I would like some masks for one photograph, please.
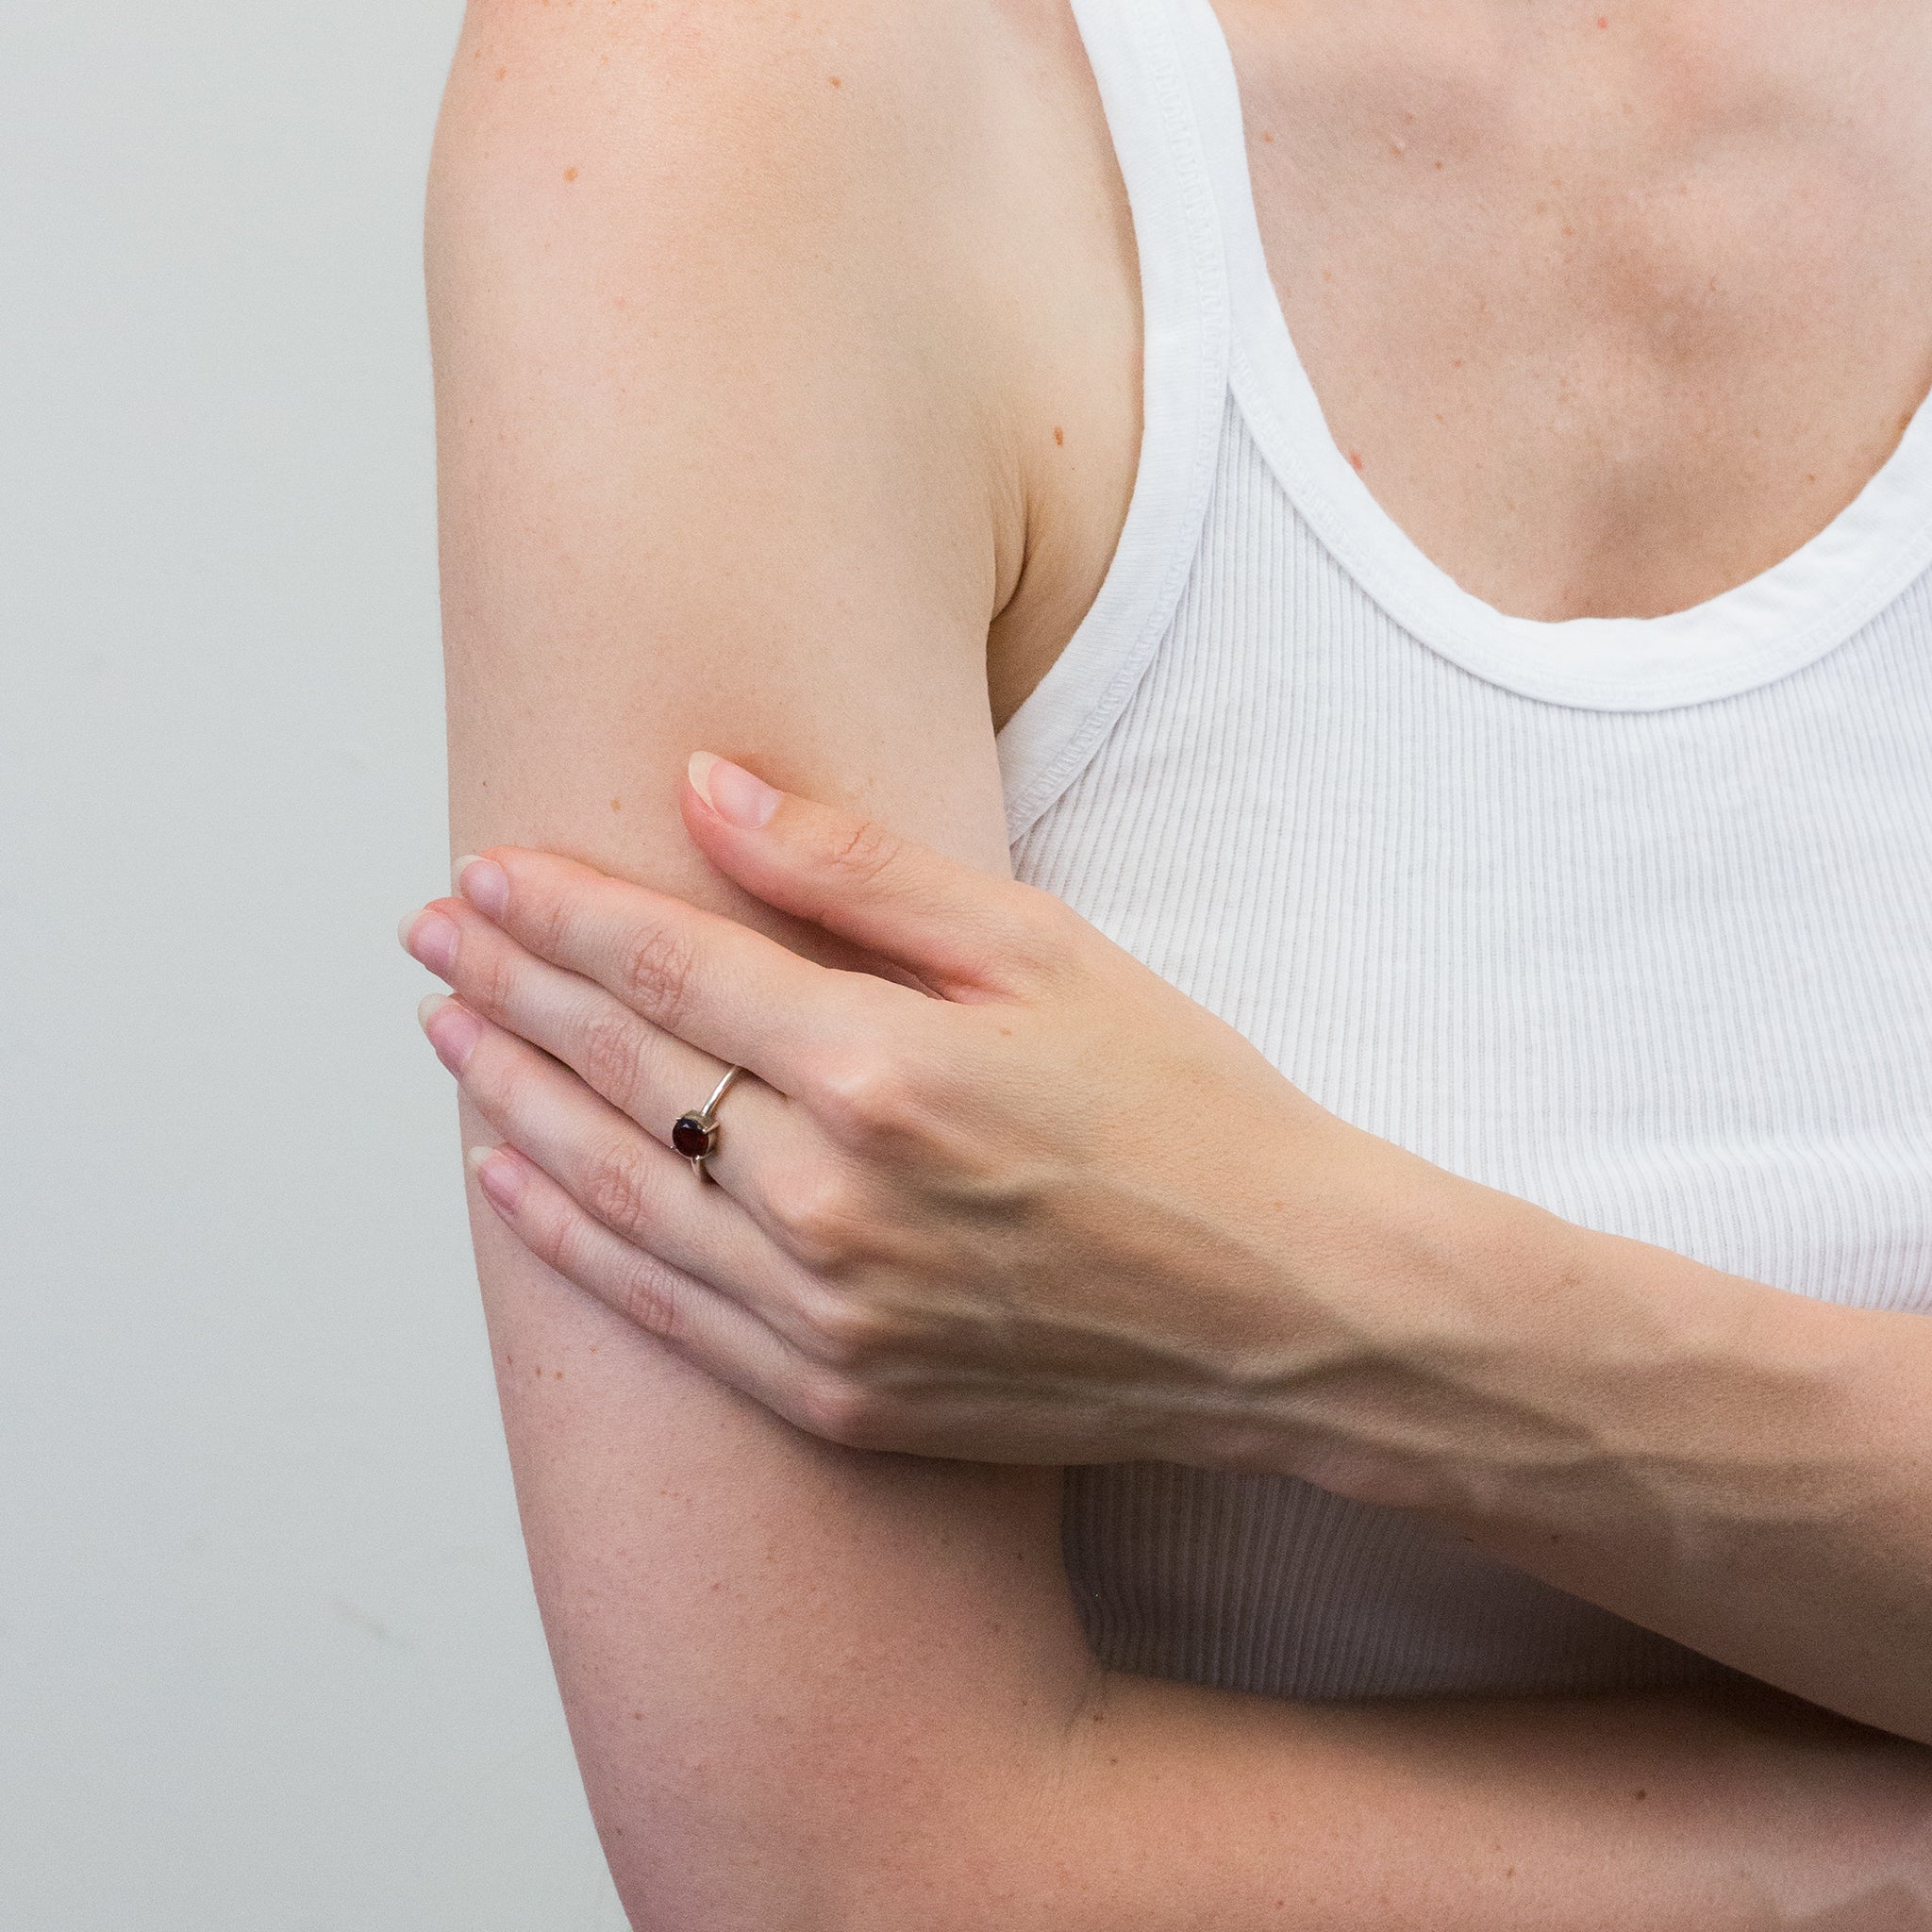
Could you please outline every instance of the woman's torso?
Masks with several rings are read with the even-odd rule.
[[[1932,418],[1900,438],[1932,367],[1932,296],[1909,207],[1932,171],[1901,76],[1922,50],[1776,44],[1740,62],[1678,14],[1667,61],[1640,20],[1587,15],[1527,50],[1482,38],[1480,10],[1378,28],[1357,13],[1173,0],[1080,0],[1077,7],[1140,247],[1105,248],[1123,209],[1069,196],[1067,263],[1128,282],[1056,298],[1054,315],[1118,318],[1140,285],[1147,332],[1143,423],[1124,423],[1106,379],[1070,385],[1042,484],[1041,563],[992,640],[1015,864],[1245,1032],[1324,1106],[1454,1169],[1567,1215],[1800,1291],[1875,1307],[1932,1307]],[[1069,1474],[1067,1561],[1098,1646],[1119,1665],[1297,1696],[1607,1687],[1682,1680],[1710,1668],[1673,1645],[1390,1516],[1288,1482],[1145,1466]],[[1113,324],[1042,346],[1042,368],[1120,350]],[[1864,71],[1879,93],[1850,128],[1840,108]]]

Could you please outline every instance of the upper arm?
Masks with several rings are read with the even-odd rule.
[[[944,243],[916,219],[939,142],[912,110],[944,111],[944,89],[902,44],[917,11],[840,0],[801,24],[788,7],[534,8],[473,6],[439,130],[427,242],[438,399],[453,824],[458,849],[540,844],[771,924],[695,860],[675,813],[676,780],[694,747],[738,756],[801,791],[852,801],[922,841],[996,869],[1007,863],[983,653],[1014,537],[969,320],[944,291]],[[1058,1473],[869,1456],[816,1442],[699,1374],[543,1269],[473,1198],[473,1226],[532,1566],[588,1787],[620,1885],[640,1924],[770,1922],[775,1894],[791,1924],[816,1923],[808,1901],[874,1878],[908,1853],[915,1819],[935,1829],[922,1869],[975,1856],[971,1807],[1025,1788],[1025,1745],[1072,1708],[1089,1668],[1058,1557]]]
[[[668,776],[697,743],[754,757],[779,781],[809,779],[889,807],[902,829],[991,865],[1006,865],[984,663],[986,630],[1017,536],[986,407],[988,370],[944,281],[956,274],[931,209],[943,208],[930,138],[905,125],[931,53],[911,56],[867,16],[899,11],[870,0],[843,0],[846,33],[812,33],[786,8],[689,0],[582,26],[508,3],[473,8],[440,129],[428,220],[446,593],[459,748],[455,804],[466,818],[487,774],[469,753],[472,707],[508,703],[524,718],[518,758],[548,833],[595,844],[603,858],[667,864],[694,880],[667,810]]]

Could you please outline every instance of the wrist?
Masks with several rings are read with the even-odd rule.
[[[1444,1474],[1440,1458],[1532,1356],[1548,1353],[1548,1281],[1562,1281],[1577,1265],[1566,1250],[1576,1230],[1534,1206],[1456,1174],[1377,1137],[1331,1118],[1312,1136],[1305,1121],[1271,1144],[1293,1170],[1291,1184],[1272,1173],[1257,1191],[1294,1217],[1266,1230],[1268,1342],[1264,1370],[1255,1375],[1256,1449],[1243,1465],[1308,1481],[1357,1500],[1417,1508],[1435,1499]]]
[[[1659,1424],[1681,1428],[1805,1354],[1787,1334],[1793,1298],[1623,1238],[1592,1232],[1524,1200],[1455,1174],[1387,1142],[1346,1129],[1353,1138],[1337,1152],[1324,1229],[1287,1247],[1279,1302],[1295,1330],[1292,1367],[1277,1392],[1279,1469],[1357,1500],[1444,1515],[1513,1517],[1577,1484],[1655,1480]]]
[[[1839,1311],[1628,1238],[1602,1233],[1391,1148],[1370,1195],[1352,1280],[1334,1271],[1359,1306],[1342,1330],[1352,1343],[1309,1386],[1295,1473],[1358,1500],[1419,1511],[1478,1532],[1478,1541],[1557,1538],[1590,1524],[1604,1531],[1775,1506],[1751,1491],[1789,1481],[1796,1461],[1822,1457],[1842,1429],[1845,1404],[1836,1347],[1821,1331]]]

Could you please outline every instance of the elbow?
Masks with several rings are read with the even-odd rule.
[[[1004,1821],[974,1793],[882,1811],[864,1829],[829,1834],[815,1842],[778,1841],[745,1818],[736,1833],[708,1832],[679,1844],[677,1835],[658,1833],[647,1857],[625,1851],[643,1840],[630,1832],[605,1832],[611,1868],[632,1932],[1072,1932],[1070,1917],[1049,1910],[1036,1857],[1040,1812],[1022,1824],[1006,1806]]]
[[[951,1873],[903,1868],[888,1871],[869,1864],[791,1871],[781,1878],[766,1872],[720,1888],[687,1870],[669,1879],[662,1874],[618,1882],[618,1891],[632,1932],[1014,1932],[1032,1922],[1024,1912],[992,1910],[984,1887],[969,1892]]]

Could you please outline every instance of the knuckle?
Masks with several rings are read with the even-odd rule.
[[[840,1174],[816,1168],[775,1181],[768,1191],[767,1205],[788,1251],[814,1274],[826,1278],[842,1272],[857,1257],[862,1222],[851,1184]]]
[[[528,1066],[512,1042],[506,1041],[501,1033],[486,1028],[480,1035],[463,1065],[460,1082],[462,1091],[491,1123],[501,1130],[507,1139],[516,1139],[515,1128],[528,1116]]]
[[[846,1050],[821,1072],[817,1096],[825,1126],[838,1140],[855,1147],[874,1146],[915,1136],[926,1115],[926,1096],[910,1057],[896,1050],[891,1040],[881,1037]]]
[[[849,1375],[858,1375],[887,1354],[896,1339],[892,1324],[875,1306],[852,1294],[836,1294],[824,1297],[809,1315],[817,1357]]]
[[[621,1283],[617,1303],[620,1312],[638,1328],[659,1340],[673,1340],[677,1332],[678,1299],[672,1272],[650,1256],[640,1256],[627,1269]]]
[[[466,966],[460,984],[463,1000],[491,1019],[501,1020],[511,1014],[515,1002],[519,974],[516,951],[497,941],[478,946],[473,945],[458,949],[458,966]],[[465,951],[471,956],[466,962],[463,957]]]
[[[838,1373],[821,1373],[809,1380],[801,1399],[798,1421],[809,1433],[844,1447],[868,1448],[873,1426],[872,1404],[866,1391]]]
[[[575,1210],[548,1219],[530,1242],[539,1258],[566,1279],[591,1291],[635,1325],[660,1339],[673,1339],[679,1328],[678,1281],[672,1271],[651,1255],[633,1249],[614,1271],[611,1265],[609,1231],[587,1213]]]
[[[574,1065],[591,1088],[619,1106],[626,1106],[643,1092],[650,1037],[636,1016],[626,1009],[592,1011],[578,1029]]]
[[[521,943],[539,957],[555,962],[569,953],[575,910],[568,897],[553,891],[519,894],[517,905]]]
[[[1060,899],[1032,885],[1017,882],[1009,911],[1013,945],[1026,966],[1042,971],[1066,962],[1074,931],[1068,908]]]
[[[597,1272],[597,1225],[586,1214],[571,1211],[549,1217],[534,1244],[538,1259],[578,1287],[590,1287]]]
[[[646,1222],[651,1191],[644,1167],[633,1148],[610,1146],[599,1151],[590,1161],[582,1186],[582,1206],[600,1222],[620,1234],[630,1235]]]
[[[592,1257],[589,1225],[582,1215],[569,1210],[525,1216],[520,1235],[540,1261],[562,1276],[580,1285],[586,1281]]]
[[[863,818],[854,823],[846,833],[832,846],[827,856],[828,870],[847,884],[872,885],[891,871],[901,842],[877,821]]]
[[[684,1002],[691,970],[691,947],[676,933],[658,926],[633,938],[624,948],[617,976],[622,998],[638,1012],[673,1025]]]

